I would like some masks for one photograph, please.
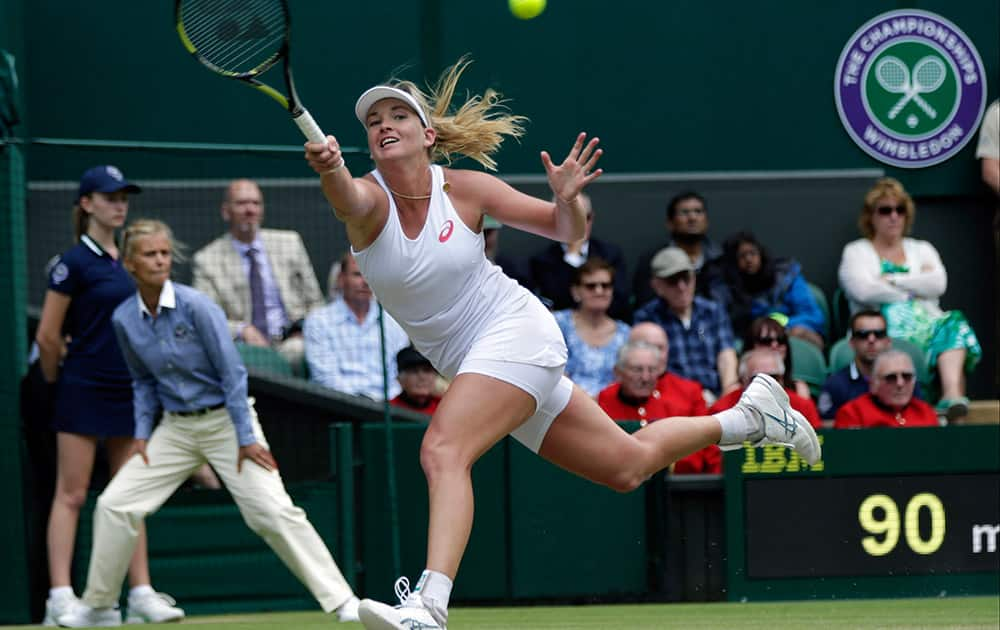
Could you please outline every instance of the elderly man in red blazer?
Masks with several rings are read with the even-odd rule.
[[[909,427],[940,426],[937,414],[930,405],[914,397],[915,371],[911,357],[903,351],[890,349],[877,356],[873,365],[869,392],[846,403],[836,412],[834,428]]]

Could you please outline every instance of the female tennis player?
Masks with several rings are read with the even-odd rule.
[[[600,175],[598,139],[579,134],[563,162],[556,164],[546,151],[540,154],[556,202],[524,195],[490,174],[435,165],[455,155],[470,157],[489,169],[504,136],[521,136],[523,118],[499,109],[500,95],[491,89],[448,111],[455,87],[468,62],[464,59],[446,71],[428,96],[410,81],[395,81],[366,90],[356,103],[355,113],[365,127],[375,170],[356,179],[348,171],[336,139],[305,144],[307,162],[320,175],[323,192],[346,229],[355,258],[376,296],[440,373],[453,381],[425,432],[420,457],[430,492],[427,566],[411,594],[406,577],[397,580],[398,607],[364,599],[359,612],[368,629],[445,628],[450,592],[471,532],[474,502],[470,471],[477,459],[508,434],[559,467],[619,491],[631,491],[668,464],[711,443],[738,448],[745,440],[793,444],[810,463],[819,459],[819,443],[808,423],[791,408],[781,387],[765,376],[754,381],[736,407],[719,415],[652,423],[631,436],[617,426],[590,397],[562,375],[568,351],[553,317],[534,296],[485,259],[482,226],[485,213],[505,224],[565,243],[583,237],[586,219],[577,195]]]

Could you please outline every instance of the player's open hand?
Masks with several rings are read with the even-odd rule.
[[[242,468],[242,463],[244,459],[249,459],[269,472],[278,468],[277,464],[270,451],[265,448],[258,443],[254,443],[249,445],[240,447],[238,457],[237,472],[241,472]]]
[[[339,169],[344,163],[344,159],[339,144],[334,136],[326,136],[326,143],[317,143],[309,142],[305,143],[305,157],[311,168],[318,174],[322,175]]]
[[[573,146],[562,163],[555,165],[547,151],[541,151],[541,159],[546,171],[550,186],[554,194],[560,199],[567,202],[572,201],[586,185],[601,175],[603,169],[595,168],[598,161],[603,153],[602,149],[597,148],[600,139],[595,137],[586,143],[586,132],[580,132]]]

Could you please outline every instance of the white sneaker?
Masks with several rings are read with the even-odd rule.
[[[184,618],[185,614],[183,610],[175,605],[175,600],[167,594],[155,592],[149,592],[138,595],[129,594],[126,624],[161,623],[178,621]]]
[[[353,596],[340,606],[335,611],[340,622],[360,622],[359,611],[358,613],[360,601],[356,596]]]
[[[57,619],[62,615],[70,611],[79,601],[75,594],[71,593],[68,593],[57,596],[49,596],[46,601],[45,615],[42,626],[57,626]]]
[[[117,607],[97,608],[92,608],[79,600],[69,611],[57,617],[56,622],[62,627],[78,628],[93,627],[111,627],[123,625],[120,612]]]
[[[366,630],[446,630],[447,612],[436,607],[429,609],[418,593],[410,593],[408,577],[400,577],[394,587],[401,604],[395,607],[368,599],[362,600],[359,607],[359,616]]]
[[[745,390],[737,404],[750,411],[753,418],[760,423],[756,431],[751,431],[747,438],[756,447],[771,443],[793,448],[812,466],[821,459],[821,447],[816,433],[803,415],[790,407],[789,398],[784,388],[771,377],[765,374],[757,374]],[[739,448],[740,444],[719,445],[721,449],[728,450]]]

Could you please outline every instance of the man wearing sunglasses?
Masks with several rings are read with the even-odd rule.
[[[849,343],[854,352],[854,357],[849,365],[833,373],[826,379],[816,405],[822,418],[833,419],[844,404],[870,391],[870,382],[873,364],[876,357],[891,347],[892,343],[887,334],[887,325],[883,315],[877,310],[862,310],[852,316],[849,323],[850,337]],[[915,387],[915,396],[921,398],[919,383]]]
[[[890,349],[879,354],[874,361],[869,392],[847,403],[836,413],[834,428],[911,427],[931,427],[940,426],[937,414],[930,405],[914,397],[914,389],[916,382],[914,365],[909,355],[903,351]]]
[[[847,402],[869,391],[869,383],[873,362],[878,355],[891,347],[891,341],[887,335],[887,324],[882,314],[875,310],[861,310],[852,316],[849,323],[850,337],[849,343],[854,352],[854,357],[849,365],[833,373],[826,379],[816,405],[822,418],[831,419],[835,417],[838,410]]]

